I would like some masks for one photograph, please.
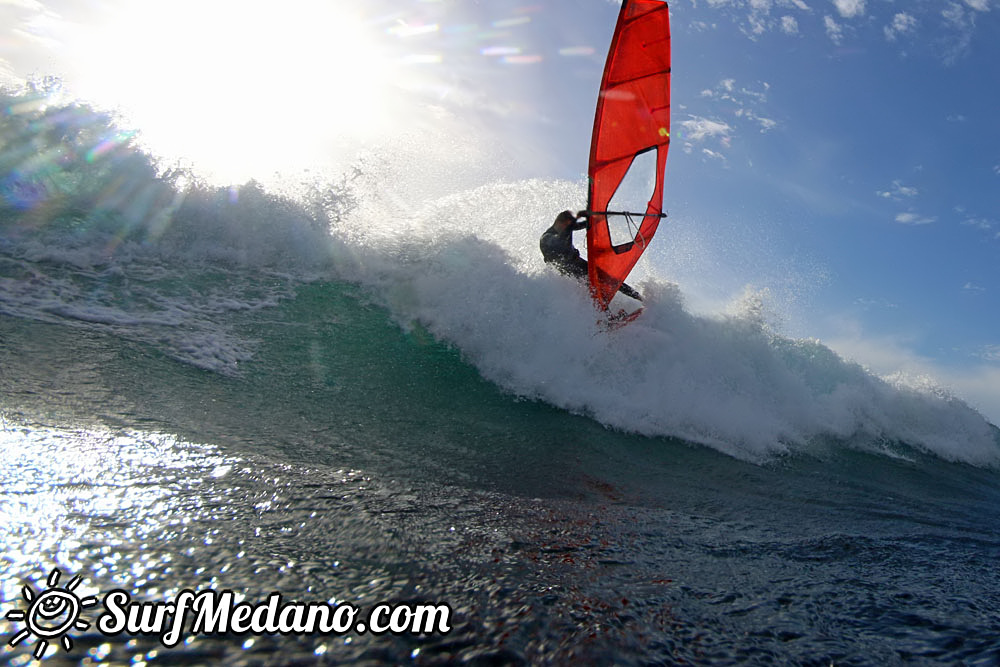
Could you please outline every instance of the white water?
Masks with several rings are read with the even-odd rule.
[[[268,308],[294,295],[297,281],[328,276],[331,259],[336,277],[365,285],[404,327],[416,320],[456,349],[487,378],[517,396],[540,400],[591,417],[610,427],[652,436],[675,436],[702,443],[743,459],[759,460],[791,451],[819,452],[839,443],[906,456],[906,444],[951,460],[990,465],[1000,462],[1000,449],[986,420],[967,405],[930,386],[886,381],[843,359],[816,341],[783,337],[770,322],[766,293],[750,290],[713,314],[692,313],[660,252],[644,258],[628,280],[645,295],[644,314],[634,323],[613,332],[602,331],[585,286],[544,267],[537,245],[539,235],[559,211],[585,206],[583,181],[502,181],[496,176],[502,160],[460,136],[407,143],[391,159],[371,158],[354,184],[359,206],[332,230],[332,239],[312,226],[306,212],[249,190],[234,202],[208,201],[171,220],[168,230],[150,229],[145,240],[116,245],[105,229],[82,239],[76,233],[4,240],[0,284],[0,313],[95,328],[155,345],[177,359],[225,374],[253,358],[254,342],[237,333],[231,322],[233,313]],[[667,224],[656,243],[678,256],[690,254]],[[634,308],[634,302],[619,295],[611,307]]]
[[[585,286],[544,266],[536,243],[540,234],[559,210],[582,208],[586,200],[583,183],[532,181],[486,185],[443,197],[387,199],[378,190],[365,194],[365,204],[334,235],[344,242],[337,257],[342,277],[367,284],[404,327],[415,321],[455,347],[486,377],[517,396],[538,399],[595,419],[609,427],[652,436],[674,436],[705,444],[742,459],[761,460],[790,451],[819,453],[835,442],[905,457],[908,445],[950,460],[989,465],[1000,462],[1000,448],[987,421],[965,403],[932,386],[887,381],[842,358],[816,340],[787,338],[769,327],[766,293],[747,291],[717,315],[692,314],[686,307],[681,289],[646,259],[629,278],[645,297],[644,312],[636,322],[615,331],[602,331]],[[375,180],[394,183],[394,192],[419,192],[419,176],[388,172]],[[633,309],[636,303],[619,294],[611,307]],[[659,242],[672,243],[667,233]]]

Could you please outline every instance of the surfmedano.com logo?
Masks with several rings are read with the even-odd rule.
[[[23,585],[22,594],[28,605],[27,610],[12,610],[6,613],[6,620],[23,622],[26,626],[8,642],[10,646],[15,646],[28,639],[33,635],[37,640],[33,655],[36,660],[43,656],[51,641],[59,640],[65,650],[70,651],[74,644],[68,634],[70,630],[87,630],[91,623],[80,619],[82,610],[99,604],[97,598],[93,596],[81,598],[74,592],[82,580],[80,575],[74,576],[64,588],[58,587],[61,576],[60,570],[56,568],[49,573],[46,588],[37,594],[30,585]]]
[[[187,626],[191,635],[343,635],[348,633],[380,635],[385,633],[419,635],[450,633],[451,607],[446,604],[376,604],[365,615],[360,608],[345,602],[283,602],[281,592],[271,592],[264,603],[251,604],[230,590],[182,590],[172,600],[163,602],[134,602],[126,590],[116,589],[105,594],[100,601],[105,609],[96,620],[97,630],[106,637],[129,636],[156,636],[163,647],[172,648],[180,642]],[[98,605],[97,596],[80,597],[74,591],[82,581],[78,574],[63,588],[58,587],[62,572],[57,568],[49,574],[46,587],[38,593],[28,584],[21,588],[28,609],[14,609],[6,612],[5,619],[26,625],[7,642],[15,647],[33,636],[38,640],[32,655],[40,660],[52,642],[58,641],[66,652],[73,648],[70,630],[87,630],[92,624],[80,618],[82,610]]]

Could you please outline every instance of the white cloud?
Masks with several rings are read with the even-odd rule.
[[[755,120],[760,124],[762,133],[770,130],[777,126],[777,122],[772,119],[761,117],[755,117]]]
[[[824,23],[827,34],[834,43],[838,45],[841,43],[843,36],[843,29],[831,16],[827,15],[824,18]]]
[[[796,10],[804,12],[811,12],[810,6],[803,0],[705,0],[709,8],[722,11],[740,25],[740,31],[750,39],[755,41],[768,32],[780,30],[788,34],[798,33],[798,22],[795,17],[788,14],[787,10]],[[699,5],[698,0],[692,0],[692,4]],[[778,11],[785,15],[777,16]],[[865,0],[847,0],[855,2]]]
[[[708,158],[717,159],[724,163],[726,162],[724,151],[730,147],[733,129],[730,125],[724,122],[703,117],[691,115],[688,120],[681,121],[677,124],[682,128],[676,136],[683,142],[682,149],[686,154],[692,154],[697,147],[702,155]]]
[[[985,360],[993,362],[1000,362],[1000,345],[986,345],[981,350],[979,356]]]
[[[896,309],[900,306],[896,303],[880,299],[875,299],[863,297],[859,297],[853,302],[865,310],[878,309]]]
[[[707,148],[703,148],[702,153],[707,157],[720,160],[725,163],[726,159],[725,156],[719,152],[713,151]]]
[[[808,32],[801,15],[816,11],[823,17],[823,26],[829,38],[840,46],[850,30],[864,35],[881,27],[885,40],[894,41],[912,37],[919,29],[928,34],[932,29],[936,39],[919,44],[950,64],[967,54],[976,31],[976,19],[990,10],[1000,8],[1000,0],[953,0],[921,1],[885,0],[868,4],[870,0],[824,0],[825,6],[812,7],[802,0],[690,0],[697,7],[706,7],[727,16],[750,40],[756,40],[769,31],[792,35]],[[692,26],[703,25],[692,21]]]
[[[709,9],[719,12],[738,25],[741,32],[751,40],[756,41],[766,34],[778,32],[791,35],[802,33],[805,28],[801,25],[799,13],[812,13],[814,10],[806,0],[690,0],[696,8],[705,6]],[[833,0],[837,11],[859,12],[863,14],[867,0]],[[707,26],[704,22],[693,21],[690,25],[696,28]],[[840,10],[839,5],[843,5],[844,9]],[[717,27],[712,23],[711,28]]]
[[[985,231],[991,231],[994,227],[993,222],[985,218],[969,217],[962,222],[963,225],[973,227]]]
[[[731,78],[727,78],[720,81],[714,89],[702,91],[701,95],[707,97],[731,102],[741,105],[756,102],[762,102],[766,101],[766,92],[762,92],[758,90],[753,90],[745,86],[737,88],[735,79]],[[770,86],[765,82],[760,84],[764,91],[768,90]]]
[[[755,87],[739,86],[734,78],[727,78],[722,80],[712,89],[702,90],[700,96],[713,101],[713,111],[715,115],[726,115],[736,127],[742,126],[736,121],[750,121],[759,127],[760,132],[767,132],[777,127],[778,122],[757,112],[767,101],[767,92],[771,88],[767,82],[759,82]]]
[[[945,28],[955,33],[949,38],[949,42],[944,52],[944,60],[946,64],[952,64],[969,52],[975,28],[976,8],[969,10],[957,2],[949,2],[947,7],[941,11],[941,15],[944,20]]]
[[[896,223],[911,225],[920,225],[929,224],[935,222],[936,218],[932,217],[922,216],[913,212],[905,212],[897,215],[895,218]]]
[[[760,127],[760,132],[765,133],[775,128],[778,123],[772,119],[760,116],[748,109],[742,108],[737,110],[735,115],[739,118],[743,118],[757,123]]]
[[[1000,239],[1000,223],[993,219],[978,217],[967,215],[961,224],[965,226],[971,227],[987,234],[992,238],[996,239]],[[958,211],[961,213],[964,211]]]
[[[842,17],[847,18],[852,18],[858,16],[863,15],[865,10],[865,0],[833,0],[833,3]]]
[[[973,19],[974,15],[967,16],[965,10],[962,5],[957,2],[949,2],[947,7],[940,12],[942,16],[949,25],[961,28],[966,26]]]
[[[915,17],[904,12],[896,14],[893,18],[892,23],[884,28],[884,32],[887,39],[891,41],[895,40],[898,35],[911,32],[915,29],[917,22]]]
[[[732,130],[731,126],[723,122],[715,121],[702,117],[693,116],[688,120],[682,121],[679,123],[685,130],[683,137],[684,140],[690,142],[699,142],[711,138],[718,138],[722,140],[728,140],[731,134]]]
[[[983,292],[985,291],[985,288],[977,284],[970,282],[968,282],[963,285],[962,289],[966,291]],[[998,356],[998,360],[1000,360],[1000,356]],[[997,349],[1000,350],[1000,348]]]
[[[892,186],[888,191],[877,191],[876,194],[880,197],[897,201],[902,199],[916,196],[919,192],[917,188],[903,185],[899,179],[893,181]]]

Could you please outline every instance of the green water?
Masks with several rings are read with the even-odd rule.
[[[88,595],[121,589],[146,602],[164,601],[182,590],[232,590],[256,602],[276,591],[301,601],[444,603],[455,613],[450,633],[429,635],[197,636],[169,649],[152,636],[103,636],[94,625],[73,630],[73,648],[49,647],[45,664],[406,664],[824,664],[995,663],[1000,661],[1000,537],[996,430],[961,402],[883,382],[820,344],[774,336],[753,316],[710,318],[688,314],[676,284],[647,282],[642,320],[608,337],[594,332],[592,305],[571,281],[533,269],[537,248],[524,240],[536,213],[560,207],[574,188],[537,182],[485,186],[430,207],[427,220],[385,220],[378,173],[362,174],[375,194],[326,189],[305,203],[269,194],[255,184],[234,190],[194,186],[185,191],[124,139],[94,162],[83,156],[113,133],[108,120],[83,108],[31,106],[32,112],[0,117],[4,173],[0,175],[0,598],[4,612],[26,609],[25,585],[40,594],[52,569],[79,576]],[[23,667],[39,637],[0,647],[0,662]],[[25,624],[4,618],[5,643]],[[485,221],[481,237],[468,234],[469,217]],[[374,207],[375,215],[351,218],[358,202]]]

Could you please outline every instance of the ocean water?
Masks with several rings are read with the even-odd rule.
[[[53,638],[44,661],[53,664],[298,664],[355,662],[371,664],[810,664],[997,663],[1000,659],[1000,442],[997,429],[963,402],[928,384],[878,378],[815,341],[784,336],[768,322],[766,302],[752,293],[719,315],[693,314],[679,287],[644,265],[635,281],[646,296],[644,315],[624,329],[603,330],[584,289],[541,265],[536,238],[555,213],[584,197],[580,183],[500,180],[450,154],[415,175],[405,156],[369,155],[348,175],[293,188],[217,188],[157,165],[104,115],[32,94],[5,94],[0,128],[0,609],[25,610],[58,567],[62,586],[80,574],[79,597],[123,589],[138,601],[170,601],[182,590],[230,590],[252,603],[279,591],[286,599],[372,607],[381,603],[450,605],[449,633],[196,634],[187,626],[182,643],[167,648],[156,634],[103,635],[95,625],[101,606],[84,609],[68,650]],[[43,638],[36,632],[9,646],[26,623],[4,618],[2,661],[23,666]]]

